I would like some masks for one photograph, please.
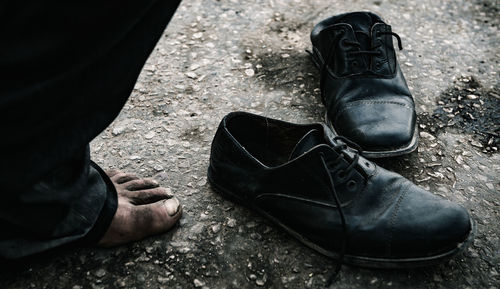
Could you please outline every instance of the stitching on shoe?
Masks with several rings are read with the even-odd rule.
[[[266,193],[258,195],[255,199],[255,201],[259,200],[265,200],[266,197],[271,197],[287,199],[306,203],[317,206],[321,206],[329,208],[337,208],[337,206],[329,203],[317,201],[315,201],[308,199],[300,197],[277,193]],[[352,203],[352,200],[349,201],[341,204],[343,206],[341,207],[346,207]]]
[[[401,103],[393,101],[384,101],[364,100],[358,100],[358,101],[347,103],[344,108],[343,108],[339,111],[337,111],[335,119],[336,123],[338,119],[345,111],[355,107],[358,106],[366,104],[370,105],[379,104],[393,104],[405,107],[405,108],[412,109],[411,107],[406,104]]]
[[[400,196],[397,202],[394,210],[392,214],[389,226],[389,230],[386,249],[390,257],[391,254],[392,248],[393,231],[396,221],[396,218],[399,212],[399,209],[402,201],[405,197],[411,184],[409,181],[407,181],[403,191]]]

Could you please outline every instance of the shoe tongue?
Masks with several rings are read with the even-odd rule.
[[[318,130],[317,129],[313,129],[303,136],[296,145],[291,154],[290,155],[289,160],[296,158],[300,156],[308,151],[317,145],[325,143],[325,141],[324,134]]]
[[[367,13],[360,12],[358,13],[351,13],[343,17],[339,22],[347,23],[351,25],[355,33],[356,37],[358,41],[361,45],[363,49],[368,49],[370,46],[370,36],[371,28],[374,23],[371,16]]]

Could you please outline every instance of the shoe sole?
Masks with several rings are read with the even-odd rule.
[[[471,218],[471,230],[467,238],[453,249],[446,252],[431,256],[412,258],[400,258],[396,259],[367,257],[350,255],[344,255],[342,261],[346,264],[369,268],[392,269],[402,269],[424,267],[442,263],[458,253],[464,250],[474,238],[476,230],[476,224]],[[323,255],[338,260],[340,255],[336,252],[330,251],[319,246],[309,240],[304,236],[285,225],[277,219],[239,197],[235,194],[215,183],[212,177],[211,169],[209,166],[207,178],[213,190],[227,199],[232,201],[237,204],[255,211],[268,219],[283,229],[303,244]]]
[[[379,151],[375,151],[363,150],[363,156],[370,158],[382,158],[399,156],[403,155],[408,154],[416,150],[419,141],[417,124],[415,124],[414,132],[410,143],[406,146],[394,149],[394,150]],[[322,58],[317,50],[313,46],[313,52],[311,53],[311,57],[312,61],[318,69],[321,69],[323,62]],[[335,135],[340,136],[336,131],[328,116],[328,112],[325,112],[325,122],[331,129]],[[323,104],[326,104],[322,96],[321,96]]]

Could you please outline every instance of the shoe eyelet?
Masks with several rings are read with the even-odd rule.
[[[369,162],[365,162],[365,166],[369,168],[371,165]]]
[[[348,190],[353,191],[357,188],[357,184],[356,181],[352,180],[349,180],[346,185]]]
[[[377,61],[375,64],[375,67],[377,70],[381,68],[381,62]]]
[[[358,66],[358,62],[357,61],[353,61],[351,62],[352,66],[357,67]]]
[[[337,171],[336,175],[338,179],[344,179],[346,176],[346,174],[344,170],[341,170]]]

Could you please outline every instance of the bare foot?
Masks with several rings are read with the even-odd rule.
[[[107,231],[97,245],[108,247],[139,240],[151,235],[162,233],[167,231],[175,224],[182,214],[182,208],[177,199],[164,188],[159,186],[157,181],[150,179],[142,179],[134,175],[112,170],[106,172],[115,186],[118,194],[118,208]]]

